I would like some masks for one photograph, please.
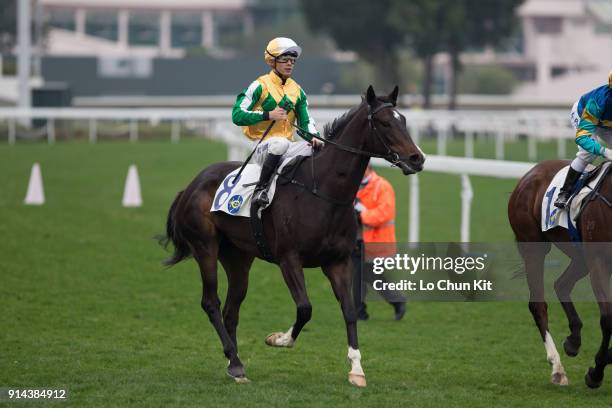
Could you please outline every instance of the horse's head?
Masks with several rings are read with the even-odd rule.
[[[381,156],[401,169],[405,175],[417,173],[422,170],[425,157],[420,148],[413,142],[406,125],[406,119],[396,108],[398,93],[397,85],[389,95],[381,97],[376,96],[372,86],[368,86],[365,99],[368,106],[368,120],[371,131],[365,149]]]

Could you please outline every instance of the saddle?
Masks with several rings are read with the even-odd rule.
[[[548,187],[542,203],[542,232],[557,227],[562,227],[568,229],[572,241],[579,242],[581,239],[577,226],[584,208],[592,201],[598,198],[602,199],[608,206],[612,207],[612,199],[606,197],[601,194],[601,188],[605,179],[612,170],[612,163],[605,162],[596,167],[593,167],[581,176],[571,195],[567,205],[566,210],[559,210],[552,205],[559,193],[559,188],[563,183],[568,167],[561,169],[555,176]]]
[[[240,175],[240,177],[236,177],[239,169],[234,170],[227,175],[217,189],[212,203],[211,212],[217,211],[224,212],[232,216],[250,217],[250,213],[251,199],[256,185],[260,177],[261,167],[256,164],[247,164]],[[268,193],[271,202],[273,201],[277,183],[285,184],[291,181],[298,167],[305,158],[304,156],[296,156],[285,160],[281,163],[275,175],[271,178]]]
[[[281,185],[285,185],[290,183],[294,180],[296,172],[302,164],[309,156],[295,156],[288,161],[277,173],[278,179],[277,183]]]

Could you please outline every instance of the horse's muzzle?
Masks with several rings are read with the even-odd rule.
[[[398,167],[402,170],[403,174],[406,175],[415,174],[417,171],[403,161],[398,161],[397,163]]]
[[[417,153],[411,155],[406,159],[401,160],[397,163],[404,175],[414,174],[423,170],[423,164],[425,160],[424,155]]]

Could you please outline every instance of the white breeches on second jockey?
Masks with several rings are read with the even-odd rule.
[[[575,171],[583,172],[587,165],[593,162],[598,156],[597,154],[593,154],[578,146],[578,151],[574,160],[572,161],[571,166]],[[592,138],[599,142],[600,144],[604,145],[612,143],[612,129],[597,128],[596,132],[593,134]],[[576,101],[573,106],[571,112],[570,117],[573,128],[577,130],[580,120],[580,116],[577,111],[578,101]]]
[[[306,141],[301,141],[292,142],[286,138],[282,137],[270,137],[262,142],[257,148],[253,156],[255,163],[262,166],[268,153],[288,158],[298,156],[308,156],[312,155],[312,146]],[[254,141],[254,145],[258,143],[258,141]]]

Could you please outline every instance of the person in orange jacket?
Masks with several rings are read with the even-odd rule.
[[[370,165],[368,165],[357,194],[355,205],[359,223],[361,227],[353,257],[354,272],[353,281],[353,293],[358,319],[366,321],[369,317],[364,299],[366,288],[365,283],[372,285],[375,279],[385,280],[383,275],[374,275],[372,260],[376,257],[394,256],[396,252],[395,221],[395,193],[390,183],[385,179],[377,174]],[[395,319],[399,320],[405,315],[405,304],[406,300],[402,293],[387,291],[378,291],[388,303],[394,307]]]

